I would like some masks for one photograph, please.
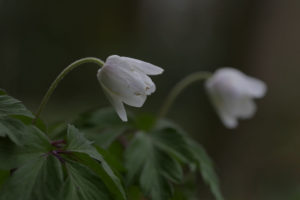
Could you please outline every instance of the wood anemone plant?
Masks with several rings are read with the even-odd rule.
[[[223,200],[218,178],[212,161],[202,146],[180,127],[180,125],[169,120],[165,116],[179,94],[192,83],[199,81],[205,81],[209,93],[223,121],[225,116],[234,119],[241,117],[244,107],[228,106],[239,102],[246,97],[262,97],[266,90],[260,81],[260,87],[248,77],[232,69],[233,74],[223,74],[219,71],[215,75],[208,72],[195,72],[177,83],[171,90],[158,113],[153,115],[126,113],[123,103],[140,108],[148,96],[155,91],[156,87],[148,75],[157,75],[162,73],[163,69],[146,62],[126,57],[115,56],[109,56],[105,63],[97,58],[84,58],[76,61],[63,70],[51,85],[44,97],[35,115],[24,106],[22,102],[8,95],[4,90],[0,90],[0,200],[128,200],[140,200],[144,199],[159,200],[188,200],[197,198],[197,178],[196,174],[200,173],[204,181],[209,187],[216,200]],[[100,108],[75,116],[71,124],[62,123],[58,124],[44,124],[40,116],[51,96],[62,79],[74,69],[87,63],[93,63],[101,67],[98,72],[97,77],[105,93],[113,108]],[[256,86],[251,86],[250,82]]]

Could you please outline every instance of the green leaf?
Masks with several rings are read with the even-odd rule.
[[[39,129],[33,126],[28,126],[25,130],[25,134],[23,135],[27,136],[23,138],[22,145],[22,149],[23,153],[28,155],[29,154],[39,156],[43,155],[43,154],[48,152],[53,149],[53,148],[48,137]]]
[[[184,129],[174,122],[170,120],[166,119],[161,119],[159,120],[158,120],[155,126],[155,130],[174,129],[172,130],[174,130],[180,134],[184,136],[188,136],[188,132],[187,134]]]
[[[7,136],[15,143],[19,145],[21,144],[24,137],[24,132],[26,128],[26,126],[20,121],[13,118],[7,117],[0,117],[0,136],[2,137]]]
[[[115,110],[110,107],[108,108],[102,108],[92,112],[87,112],[80,115],[78,119],[75,120],[74,124],[82,130],[96,129],[98,130],[110,128],[114,127],[127,126],[128,126],[128,123],[126,123],[122,122],[116,113]]]
[[[56,199],[57,193],[60,189],[60,186],[63,180],[61,164],[55,157],[51,156],[44,156],[34,160],[31,160],[23,166],[16,170],[13,175],[3,186],[0,193],[0,200],[39,200],[41,199],[46,200],[52,200]]]
[[[126,127],[116,127],[118,128],[113,128],[106,130],[105,131],[101,133],[89,134],[89,138],[96,142],[95,143],[103,148],[107,149],[123,132],[128,128]]]
[[[193,156],[191,152],[190,151],[189,146],[187,142],[187,137],[180,132],[176,129],[172,128],[166,128],[158,130],[155,131],[151,134],[155,141],[156,141],[156,145],[163,150],[174,156],[181,161],[185,163],[189,164],[194,161],[193,160]]]
[[[26,127],[24,123],[17,119],[17,116],[21,117],[23,116],[28,118],[32,118],[33,116],[31,112],[25,108],[25,107],[20,101],[13,98],[5,94],[5,92],[1,91],[0,96],[0,137],[3,137],[7,136],[15,143],[19,145],[20,145],[22,140],[23,140],[24,134],[24,130]]]
[[[193,153],[199,168],[201,174],[204,180],[210,187],[211,191],[217,200],[224,200],[219,184],[219,180],[217,175],[214,169],[214,166],[212,161],[208,155],[203,147],[199,144],[191,140],[189,141],[191,152]]]
[[[125,123],[121,121],[115,111],[115,110],[110,107],[108,108],[103,108],[91,113],[90,117],[87,119],[88,123],[93,124],[91,125],[96,126],[99,128],[109,128],[119,126],[123,126]]]
[[[140,180],[140,185],[143,191],[146,196],[151,196],[151,199],[156,200],[162,200],[169,199],[171,195],[172,197],[173,190],[171,186],[167,180],[160,174],[160,170],[157,169],[158,165],[157,162],[151,161],[146,162],[143,168],[141,174]]]
[[[45,134],[37,128],[32,126],[27,126],[29,127],[25,127],[19,139],[18,137],[19,145],[15,145],[12,141],[6,138],[0,138],[0,169],[9,169],[16,168],[22,165],[22,163],[27,162],[32,159],[36,159],[36,158],[41,156],[50,151],[52,147],[49,140]]]
[[[106,149],[124,132],[131,127],[130,123],[125,123],[121,121],[112,108],[104,108],[91,112],[87,112],[79,116],[79,118],[75,120],[74,124],[81,130],[85,132],[86,137],[94,141],[98,145]]]
[[[75,162],[70,162],[70,161],[65,164],[66,169],[68,173],[68,177],[65,182],[61,193],[61,200],[99,200],[97,199],[106,200],[112,200],[104,184],[103,183],[96,174],[95,174],[85,166]]]
[[[176,190],[174,194],[174,197],[170,200],[189,200],[186,196],[182,191]]]
[[[16,148],[14,153],[10,159],[14,159],[14,167],[18,167],[23,165],[23,164],[28,162],[28,160],[34,160],[46,155],[47,154],[52,150],[53,150],[53,146],[52,146],[48,137],[39,129],[34,126],[27,126],[24,130],[24,136],[22,139],[21,145]]]
[[[128,194],[128,199],[133,200],[139,200],[143,199],[143,195],[142,192],[141,192],[139,187],[135,186],[131,186],[127,188]]]
[[[95,200],[99,199],[108,200],[112,200],[106,186],[102,183],[105,181],[97,172],[98,168],[105,173],[107,172],[102,168],[100,163],[86,154],[82,153],[83,157],[87,159],[86,166],[71,160],[77,157],[75,161],[82,160],[80,156],[77,156],[78,153],[70,153],[61,148],[55,149],[51,144],[47,136],[38,128],[31,126],[27,128],[28,134],[22,143],[22,149],[23,161],[23,165],[19,167],[4,185],[0,193],[0,200],[5,200],[9,199],[16,200],[76,200]],[[74,139],[70,139],[70,145],[71,149],[80,151],[80,149],[84,151],[88,149],[85,142],[80,143]],[[113,180],[109,183],[112,184]],[[61,154],[56,152],[62,152]]]
[[[93,143],[86,139],[82,133],[80,133],[78,129],[71,125],[70,124],[68,128],[67,141],[67,145],[66,149],[67,151],[80,153],[88,155],[89,157],[94,159],[88,159],[88,157],[82,158],[84,157],[80,157],[80,161],[84,163],[84,164],[88,166],[98,174],[111,192],[115,195],[117,199],[126,199],[126,195],[120,180],[114,173],[113,171],[107,163],[99,153],[96,148],[91,145]]]
[[[0,117],[0,136],[8,136],[12,141],[18,145],[20,145],[25,142],[24,141],[25,139],[26,141],[28,137],[32,137],[32,134],[27,130],[34,130],[34,128],[30,128],[22,122],[20,120],[10,117]]]
[[[34,118],[22,115],[14,115],[13,118],[19,120],[25,124],[26,125],[32,125],[33,119]],[[38,118],[35,123],[34,125],[42,131],[46,133],[47,131],[47,127],[45,123],[39,118]]]
[[[199,191],[199,186],[197,183],[197,177],[194,172],[186,172],[185,175],[183,183],[179,185],[176,185],[174,190],[174,194],[172,198],[169,200],[198,200],[199,198],[199,193],[201,193],[201,191]]]
[[[54,139],[58,139],[64,137],[66,132],[67,132],[67,124],[65,122],[61,122],[61,121],[50,125],[49,127],[48,125],[48,133],[50,137]]]
[[[168,120],[160,120],[157,125],[153,136],[157,138],[160,147],[170,153],[176,156],[177,158],[193,167],[193,164],[195,161],[202,175],[205,182],[209,185],[211,190],[213,194],[217,200],[224,200],[220,189],[218,176],[214,170],[213,162],[207,154],[203,147],[192,140],[188,136],[183,129],[176,124]]]
[[[138,116],[135,119],[134,126],[135,126],[137,130],[139,130],[147,132],[151,130],[157,119],[155,118],[157,117],[149,114],[142,114]]]
[[[18,152],[18,148],[10,139],[6,138],[0,138],[0,169],[9,170],[18,166],[18,162],[17,157],[19,150]]]
[[[22,142],[23,165],[19,166],[13,174],[4,184],[0,192],[0,200],[50,200],[96,200],[98,199],[109,200],[113,199],[109,193],[108,188],[114,195],[118,192],[111,190],[117,188],[113,175],[108,173],[110,169],[106,164],[104,160],[100,162],[90,157],[89,154],[95,157],[101,157],[85,138],[80,137],[76,138],[71,132],[68,136],[70,149],[66,150],[62,148],[56,149],[51,144],[47,136],[39,129],[30,125],[26,130],[28,134]],[[70,150],[86,152],[84,153],[71,153]],[[78,133],[70,128],[72,133],[76,134]],[[127,199],[125,198],[113,198],[116,199]],[[109,182],[110,188],[106,186]]]
[[[28,110],[25,107],[20,101],[12,97],[7,95],[2,93],[1,95],[0,93],[0,117],[3,117],[13,115],[22,115],[30,117],[33,117],[32,113]]]
[[[164,151],[160,149],[156,142],[155,138],[151,135],[140,132],[135,135],[135,136],[125,153],[125,164],[128,171],[128,175],[127,177],[128,183],[132,183],[134,180],[138,179],[139,184],[142,188],[143,192],[146,196],[150,196],[154,200],[162,200],[169,199],[172,195],[172,186],[169,182],[181,183],[183,175],[182,169],[178,161]]]
[[[96,147],[98,152],[100,153],[110,166],[112,166],[115,171],[114,171],[117,175],[117,173],[121,173],[126,172],[125,166],[124,166],[122,162],[123,158],[123,148],[121,150],[117,148],[120,148],[118,144],[117,143],[113,143],[115,144],[111,145],[109,150],[106,150],[99,147]],[[117,152],[117,150],[122,151],[122,152]],[[122,155],[118,155],[118,153],[122,154]]]

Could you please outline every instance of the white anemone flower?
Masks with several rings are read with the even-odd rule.
[[[237,127],[238,123],[238,118],[243,119],[251,118],[256,111],[256,106],[254,102],[253,98],[262,98],[265,94],[267,89],[266,84],[262,81],[252,77],[250,77],[239,71],[233,68],[225,67],[227,68],[222,68],[216,71],[212,77],[207,80],[205,85],[212,102],[216,110],[222,121],[227,128],[233,128]]]
[[[127,57],[122,57],[115,55],[113,55],[108,57],[102,68],[100,68],[97,74],[97,77],[107,97],[115,109],[122,121],[127,121],[127,117],[125,109],[123,103],[127,104],[134,107],[141,107],[144,103],[148,95],[154,92],[156,89],[155,85],[148,75],[157,75],[162,73],[163,69],[149,63],[139,60]]]

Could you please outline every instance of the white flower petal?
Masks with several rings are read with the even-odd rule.
[[[266,84],[262,81],[252,77],[247,77],[247,90],[248,94],[256,98],[260,98],[264,96],[267,90],[267,88]]]
[[[155,92],[156,88],[155,84],[153,82],[150,77],[149,77],[146,75],[141,73],[140,75],[141,81],[143,81],[145,85],[144,86],[145,94],[148,95],[153,94],[151,93]]]
[[[118,115],[121,119],[123,121],[128,121],[126,111],[122,102],[119,97],[110,91],[109,90],[109,89],[104,86],[106,85],[101,84],[101,85],[103,89],[104,93],[110,102],[112,104]]]
[[[252,99],[248,98],[244,98],[244,100],[242,100],[239,102],[240,106],[239,104],[239,109],[237,113],[236,112],[236,117],[242,118],[243,119],[247,119],[253,117],[254,113],[255,115],[256,110],[256,106]]]
[[[141,107],[144,103],[146,99],[146,95],[148,95],[155,91],[155,86],[151,79],[146,75],[140,72],[136,71],[132,71],[128,70],[126,63],[121,66],[120,65],[116,66],[111,61],[110,65],[105,65],[98,73],[98,80],[113,92],[122,98],[122,101],[131,106],[137,107]]]
[[[138,94],[125,96],[122,97],[122,101],[127,104],[134,107],[139,107],[143,106],[144,102],[145,102],[147,97],[146,95],[142,95],[137,93]]]
[[[236,118],[225,113],[223,113],[219,112],[220,117],[223,123],[227,128],[232,129],[236,128],[238,126],[238,122]]]
[[[230,105],[226,105],[226,102],[222,101],[223,100],[219,98],[221,97],[217,95],[219,94],[214,94],[214,91],[210,91],[209,94],[214,107],[216,111],[224,125],[228,128],[233,128],[237,127],[238,123],[236,118],[231,112],[230,108],[228,106]]]
[[[256,110],[256,106],[251,98],[251,97],[243,95],[237,96],[233,96],[225,95],[221,98],[223,98],[222,103],[223,101],[223,109],[232,116],[236,118],[240,118],[245,119],[250,118],[255,114]]]
[[[151,75],[157,75],[163,73],[164,70],[161,68],[150,63],[142,61],[137,59],[126,57],[121,57],[124,61],[128,62],[131,66],[140,71],[146,74]]]
[[[104,66],[101,72],[98,76],[99,80],[100,81],[108,88],[114,92],[121,96],[131,96],[135,93],[145,94],[145,86],[146,88],[144,81],[139,77],[139,73],[137,72],[129,72],[124,68],[117,66]]]
[[[103,67],[98,71],[97,77],[99,81],[103,88],[105,88],[108,97],[118,113],[122,120],[127,120],[126,113],[124,109],[123,102],[131,106],[137,107],[141,107],[144,103],[148,95],[154,92],[156,89],[155,85],[151,79],[147,74],[153,75],[162,73],[163,69],[148,63],[138,60],[131,58],[125,57],[121,57],[116,55],[112,55],[107,58],[105,63]]]
[[[255,114],[256,110],[256,106],[252,98],[259,98],[264,96],[266,92],[266,87],[265,83],[255,78],[250,77],[235,69],[226,67],[228,68],[222,68],[216,71],[214,75],[206,81],[206,88],[212,100],[212,102],[216,109],[225,126],[229,128],[235,128],[238,124],[237,119],[239,118],[243,119],[250,118]]]
[[[137,107],[141,107],[144,103],[146,99],[146,95],[144,95],[143,90],[143,88],[138,88],[136,84],[135,83],[134,87],[130,86],[130,82],[132,82],[132,80],[130,80],[130,77],[126,79],[126,73],[125,76],[120,76],[117,74],[116,76],[112,76],[112,73],[108,73],[107,74],[105,70],[102,70],[100,74],[98,74],[98,78],[101,83],[102,87],[103,86],[112,93],[119,98],[119,100],[131,106]],[[138,92],[138,91],[142,91],[142,92]]]

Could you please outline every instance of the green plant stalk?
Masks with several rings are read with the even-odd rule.
[[[62,79],[70,72],[74,69],[78,67],[83,64],[88,63],[94,63],[100,66],[101,68],[104,64],[105,63],[101,60],[97,58],[91,57],[86,57],[88,58],[83,58],[76,61],[72,63],[63,70],[52,83],[49,88],[47,92],[44,96],[39,106],[32,123],[35,124],[41,113],[45,107],[49,100],[51,96]]]
[[[174,102],[181,92],[191,84],[198,81],[205,80],[212,76],[212,73],[208,72],[196,72],[194,73],[189,75],[176,84],[169,93],[163,104],[160,109],[158,115],[158,119],[165,117],[165,116]]]

